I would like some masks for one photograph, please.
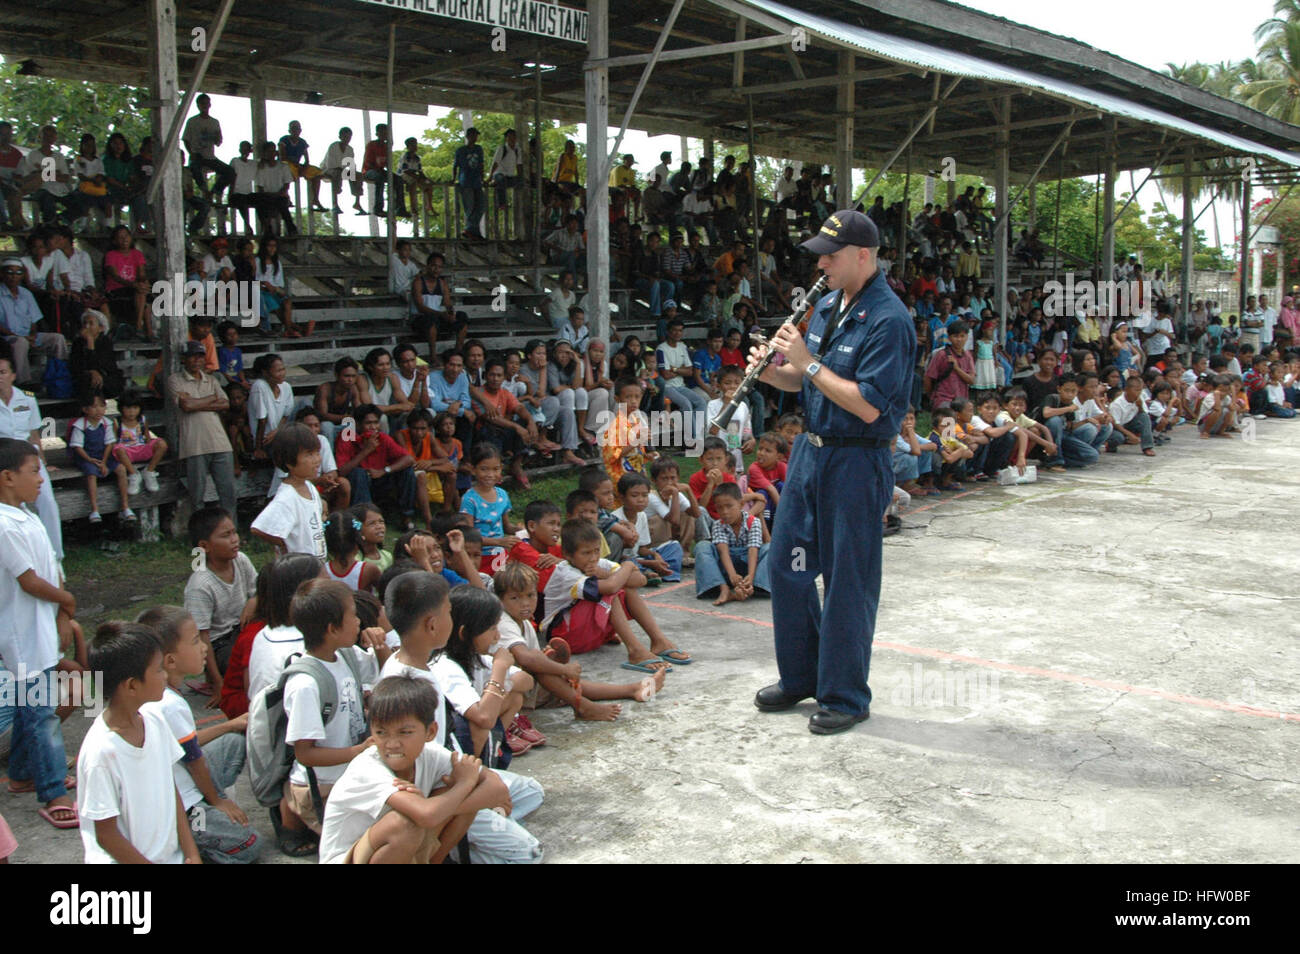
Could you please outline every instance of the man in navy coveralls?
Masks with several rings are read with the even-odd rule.
[[[820,708],[810,718],[810,731],[816,734],[838,733],[869,717],[868,671],[881,582],[883,516],[893,492],[892,443],[908,405],[917,341],[910,314],[877,267],[879,235],[876,225],[860,212],[848,210],[834,213],[802,247],[815,254],[832,290],[817,302],[804,336],[787,324],[774,335],[773,346],[786,358],[782,366],[769,365],[760,379],[788,393],[802,390],[807,430],[794,443],[772,535],[769,559],[779,682],[758,691],[754,704],[762,711],[782,711],[814,696]],[[824,604],[817,594],[816,577],[824,580]],[[756,347],[750,355],[751,365],[762,353]]]

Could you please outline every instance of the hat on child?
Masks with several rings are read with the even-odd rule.
[[[195,341],[187,341],[182,352],[183,357],[197,356],[205,355],[206,351],[204,346],[201,342]]]

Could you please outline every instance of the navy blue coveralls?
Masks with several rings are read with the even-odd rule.
[[[868,671],[881,582],[883,516],[891,500],[894,483],[891,448],[909,402],[916,345],[915,325],[901,301],[878,270],[826,342],[822,338],[831,317],[840,310],[842,292],[829,293],[818,302],[804,338],[811,354],[821,356],[822,371],[856,381],[863,398],[881,412],[871,425],[834,403],[809,379],[802,382],[807,431],[795,440],[773,530],[769,560],[777,661],[782,692],[795,697],[814,696],[823,707],[856,716],[869,711]],[[879,439],[880,447],[816,445],[812,435],[828,438]],[[815,581],[820,572],[824,582],[824,606],[819,598]]]

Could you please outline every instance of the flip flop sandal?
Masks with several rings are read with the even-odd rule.
[[[668,664],[666,660],[647,660],[639,662],[624,662],[620,664],[620,668],[645,674],[652,675],[661,670],[665,672],[671,672],[673,667]]]
[[[567,664],[571,657],[571,648],[565,639],[558,637],[550,639],[546,647],[541,651],[560,665]]]
[[[12,794],[26,794],[35,792],[36,786],[34,780],[18,781],[10,779],[8,783],[8,791]],[[64,788],[70,791],[76,788],[76,779],[74,775],[68,774],[64,780]]]
[[[679,649],[672,649],[655,654],[661,659],[669,663],[675,663],[681,665],[689,665],[695,660],[687,653]],[[675,657],[673,654],[679,654]]]
[[[76,806],[56,806],[52,808],[41,807],[38,811],[38,815],[45,820],[53,827],[57,829],[71,829],[79,827],[79,815]],[[71,817],[55,818],[54,812],[71,813]]]

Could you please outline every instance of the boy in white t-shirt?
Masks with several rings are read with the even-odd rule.
[[[89,651],[89,663],[109,704],[92,724],[83,741],[77,762],[78,808],[86,864],[201,864],[201,860],[173,775],[173,766],[184,754],[162,714],[141,707],[162,700],[167,683],[162,650],[154,630],[141,624],[111,622],[101,625]]]
[[[12,742],[8,768],[10,792],[35,792],[44,805],[40,816],[57,828],[74,828],[79,824],[66,773],[66,756],[54,697],[50,694],[62,647],[74,636],[76,600],[64,587],[59,565],[44,526],[28,508],[36,503],[42,482],[40,457],[32,444],[23,440],[3,437],[0,441],[0,656],[6,669],[27,689],[21,695],[16,691],[0,697],[0,709],[13,709]]]
[[[670,539],[675,540],[681,545],[683,552],[682,566],[687,569],[695,564],[691,554],[696,537],[699,518],[703,512],[687,484],[679,481],[680,471],[675,459],[664,455],[651,463],[650,474],[654,487],[648,502],[649,527],[652,542],[664,542]]]
[[[743,455],[752,452],[755,447],[749,402],[738,404],[736,411],[724,432],[720,432],[718,427],[710,425],[708,435],[720,436],[726,441],[728,450],[735,461],[737,473],[745,471]],[[718,374],[718,384],[722,391],[722,397],[711,400],[706,408],[706,420],[712,423],[732,399],[743,379],[743,373],[736,367],[726,367]]]
[[[617,490],[624,505],[613,512],[615,517],[633,524],[637,530],[636,559],[641,569],[657,575],[665,582],[680,582],[683,562],[683,548],[676,540],[670,539],[656,547],[652,545],[647,511],[652,493],[652,485],[649,479],[639,473],[625,473],[619,478]]]
[[[414,570],[397,576],[389,583],[385,592],[385,611],[401,642],[401,647],[385,663],[381,671],[381,680],[393,676],[408,675],[430,682],[442,697],[447,692],[428,662],[434,652],[446,646],[452,630],[449,588],[441,575]],[[518,821],[542,805],[544,794],[541,785],[531,778],[503,770],[496,772],[506,784],[513,807],[509,819],[484,809],[479,811],[469,829],[470,860],[474,863],[541,863],[543,853],[540,844]],[[438,718],[434,738],[437,744],[456,752],[461,751],[453,732],[449,732],[449,717]]]
[[[200,856],[211,864],[248,864],[257,860],[261,847],[257,833],[238,804],[224,793],[233,787],[245,763],[247,715],[198,730],[192,709],[179,691],[186,677],[203,671],[208,648],[192,615],[180,606],[156,606],[139,615],[136,622],[150,627],[159,639],[163,653],[163,667],[167,675],[167,686],[161,701],[145,703],[141,710],[160,713],[183,751],[180,761],[173,766],[175,785],[187,815]]]
[[[452,753],[435,741],[439,730],[440,696],[429,682],[409,673],[382,679],[369,699],[374,745],[353,760],[333,788],[325,814],[320,849],[321,864],[441,864],[469,830],[479,810],[509,810],[509,793],[503,781],[473,756]]]
[[[273,543],[279,553],[310,553],[324,563],[327,558],[323,527],[323,510],[321,498],[313,483],[321,463],[320,441],[308,426],[296,423],[280,426],[271,443],[271,454],[274,465],[288,474],[275,496],[251,524],[252,533]]]
[[[284,687],[283,705],[286,718],[286,743],[293,747],[295,757],[280,804],[281,848],[292,857],[310,853],[312,845],[303,828],[320,835],[323,807],[335,782],[341,777],[348,763],[374,744],[367,731],[362,692],[367,679],[362,670],[368,657],[355,649],[360,626],[351,589],[337,580],[315,578],[299,588],[292,601],[291,617],[293,625],[302,633],[306,655],[301,660],[314,660],[335,682],[337,705],[327,720],[322,717],[322,701],[316,678],[303,672],[290,677]],[[368,680],[374,682],[373,659]]]

